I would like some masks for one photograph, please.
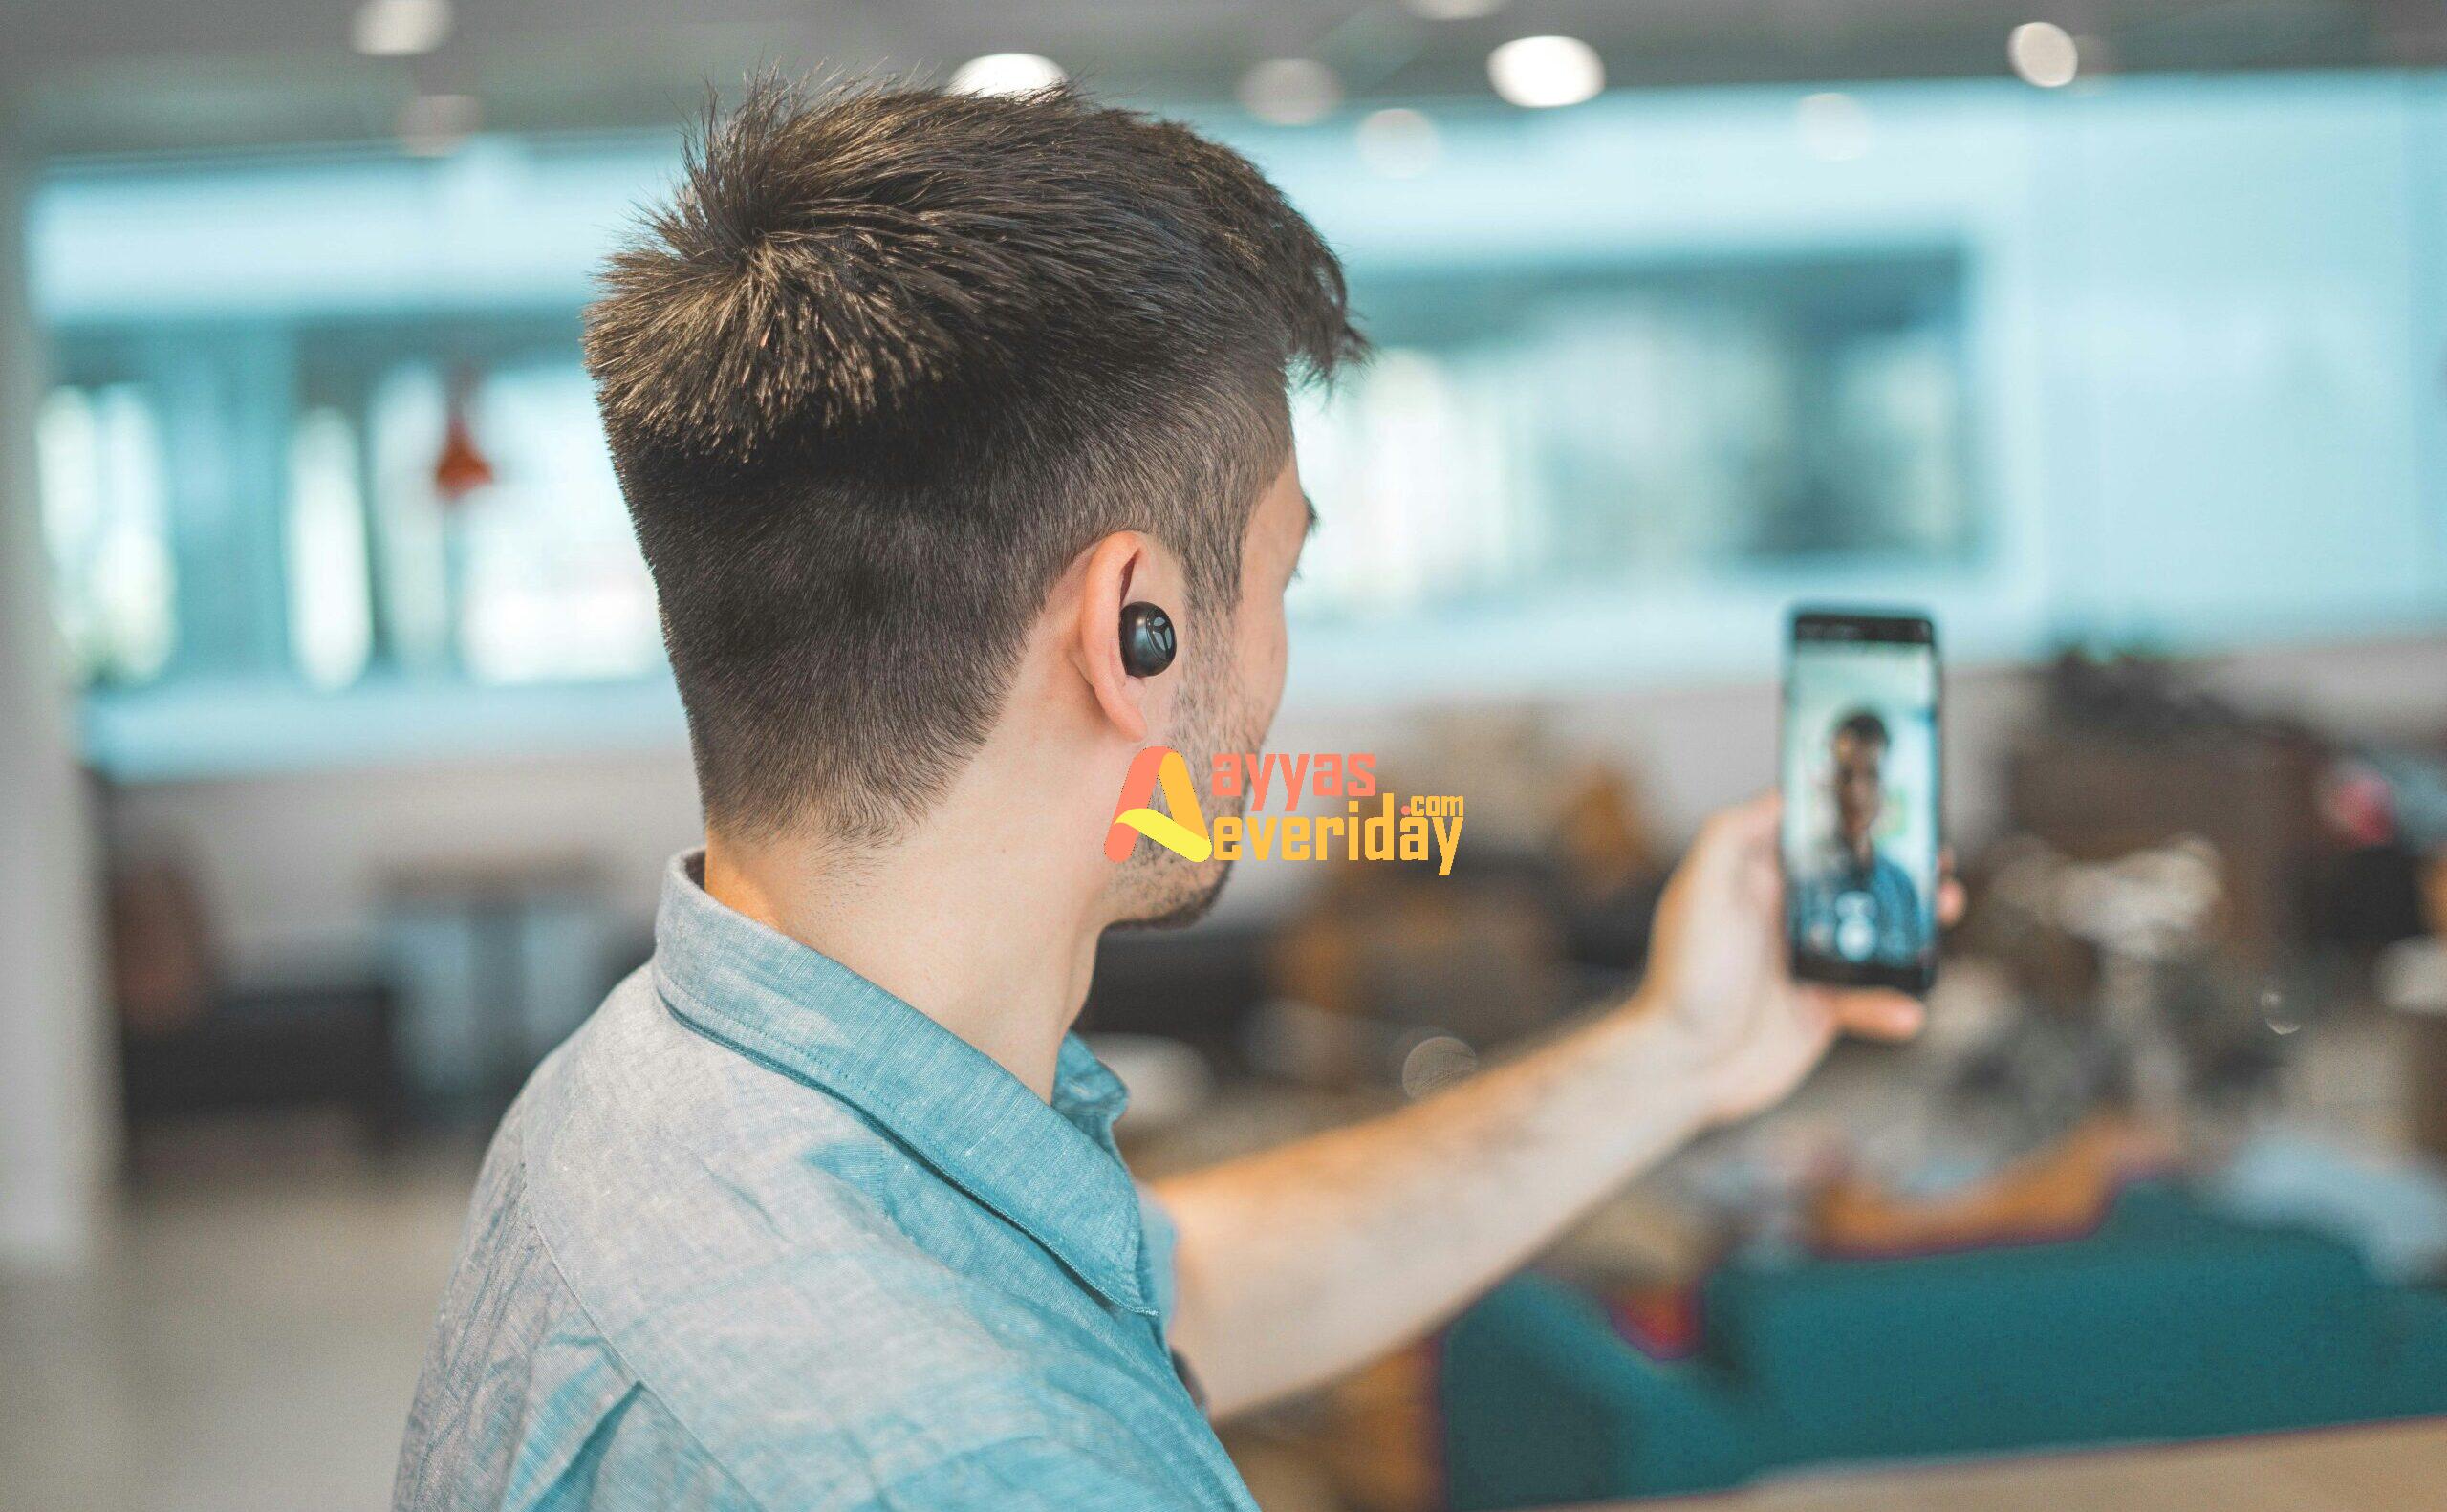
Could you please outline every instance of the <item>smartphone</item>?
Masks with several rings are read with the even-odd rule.
[[[1792,615],[1786,661],[1780,766],[1784,798],[1781,842],[1789,961],[1796,979],[1925,993],[1934,982],[1938,954],[1937,898],[1940,847],[1940,745],[1938,660],[1935,625],[1926,615],[1810,608]]]

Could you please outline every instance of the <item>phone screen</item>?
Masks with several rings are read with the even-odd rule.
[[[1793,617],[1786,681],[1782,750],[1783,853],[1787,935],[1794,973],[1808,980],[1924,991],[1934,978],[1938,937],[1936,911],[1939,846],[1938,670],[1934,627],[1924,616],[1804,610]]]

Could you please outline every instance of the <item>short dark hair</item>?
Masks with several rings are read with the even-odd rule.
[[[1184,558],[1192,607],[1226,614],[1237,604],[1242,546],[1253,506],[1288,454],[1288,385],[1360,354],[1338,262],[1313,229],[1247,160],[1174,123],[1096,104],[1063,87],[996,97],[905,86],[808,86],[767,76],[693,135],[677,194],[608,265],[584,342],[609,443],[657,593],[710,824],[729,833],[772,833],[811,814],[827,833],[857,843],[889,838],[939,794],[992,726],[1029,625],[1061,570],[1098,536],[1145,529]]]
[[[1848,737],[1864,744],[1873,742],[1882,747],[1891,747],[1890,730],[1883,719],[1873,711],[1864,708],[1851,711],[1839,721],[1830,734],[1830,742]]]

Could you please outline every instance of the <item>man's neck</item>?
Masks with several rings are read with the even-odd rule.
[[[1087,863],[1103,861],[1088,843],[1057,847],[1039,815],[955,794],[913,833],[882,848],[844,855],[819,844],[787,841],[742,844],[708,835],[705,889],[719,902],[834,960],[920,1010],[1050,1100],[1060,1045],[1084,1002],[1104,920],[1097,913],[1096,873],[1063,853],[1075,849]]]

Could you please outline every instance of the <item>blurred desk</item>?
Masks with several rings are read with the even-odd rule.
[[[1721,1495],[1610,1503],[1622,1512],[1667,1512],[1679,1508],[1723,1512],[2426,1512],[2438,1506],[2447,1480],[2447,1419],[2427,1418],[2410,1422],[2260,1436],[2190,1444],[2063,1453],[1912,1470],[1799,1476]]]

